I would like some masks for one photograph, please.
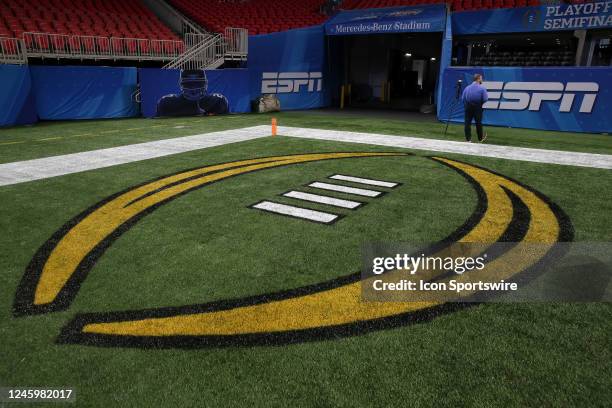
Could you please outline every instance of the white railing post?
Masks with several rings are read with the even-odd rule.
[[[248,53],[248,30],[241,28],[227,27],[225,30],[225,36],[227,44],[227,49],[228,59],[239,60],[246,60]]]
[[[5,64],[19,64],[17,65],[27,64],[27,55],[26,51],[25,44],[22,39],[5,37],[0,37],[0,63]]]

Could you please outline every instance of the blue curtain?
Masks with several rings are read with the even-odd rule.
[[[39,117],[46,120],[59,120],[132,117],[138,115],[138,105],[133,101],[132,94],[137,90],[137,69],[132,67],[108,67],[32,66],[30,69],[32,77],[33,88],[36,95],[36,104]]]
[[[0,65],[0,126],[10,126],[24,124],[31,124],[37,121],[36,109],[34,95],[32,91],[30,73],[27,66],[11,65]]]

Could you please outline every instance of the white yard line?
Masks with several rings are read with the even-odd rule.
[[[26,182],[150,159],[212,147],[270,136],[270,126],[257,126],[156,141],[25,161],[0,164],[0,186]],[[439,140],[413,137],[304,128],[279,127],[278,134],[291,137],[346,142],[430,151],[543,163],[606,169],[612,169],[612,155],[538,149]]]
[[[329,177],[330,179],[346,181],[361,184],[390,188],[397,187],[398,183],[379,180],[368,179],[359,177],[348,176],[346,175],[336,174]]]
[[[257,126],[251,127],[162,140],[103,149],[11,163],[0,164],[0,186],[20,183],[102,168],[181,153],[269,136],[270,132],[270,126]]]
[[[543,163],[607,169],[612,169],[612,155],[538,149],[496,145],[449,141],[403,136],[352,132],[304,128],[278,127],[278,135],[293,137],[377,145],[402,148],[477,156]],[[610,140],[612,144],[612,135]]]
[[[312,202],[329,205],[342,208],[353,209],[359,207],[363,203],[354,201],[341,199],[333,197],[325,196],[297,191],[291,191],[281,195],[286,197]]]
[[[348,194],[363,196],[368,197],[376,197],[382,194],[382,192],[378,191],[358,188],[326,183],[320,182],[315,182],[308,184],[308,188],[309,187],[326,190],[340,192]]]
[[[252,206],[254,208],[268,212],[290,216],[296,218],[300,218],[321,223],[328,224],[339,218],[339,215],[314,210],[266,201],[264,201]]]

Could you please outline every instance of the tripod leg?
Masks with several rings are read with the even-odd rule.
[[[444,136],[446,136],[448,129],[450,121],[454,113],[457,103],[457,98],[453,103],[452,107],[446,122],[446,128],[445,126]]]

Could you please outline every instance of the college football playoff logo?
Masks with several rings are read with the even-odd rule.
[[[522,19],[523,27],[528,29],[530,28],[534,28],[539,26],[541,21],[541,12],[539,9],[533,8],[535,9],[530,9],[525,12]]]

